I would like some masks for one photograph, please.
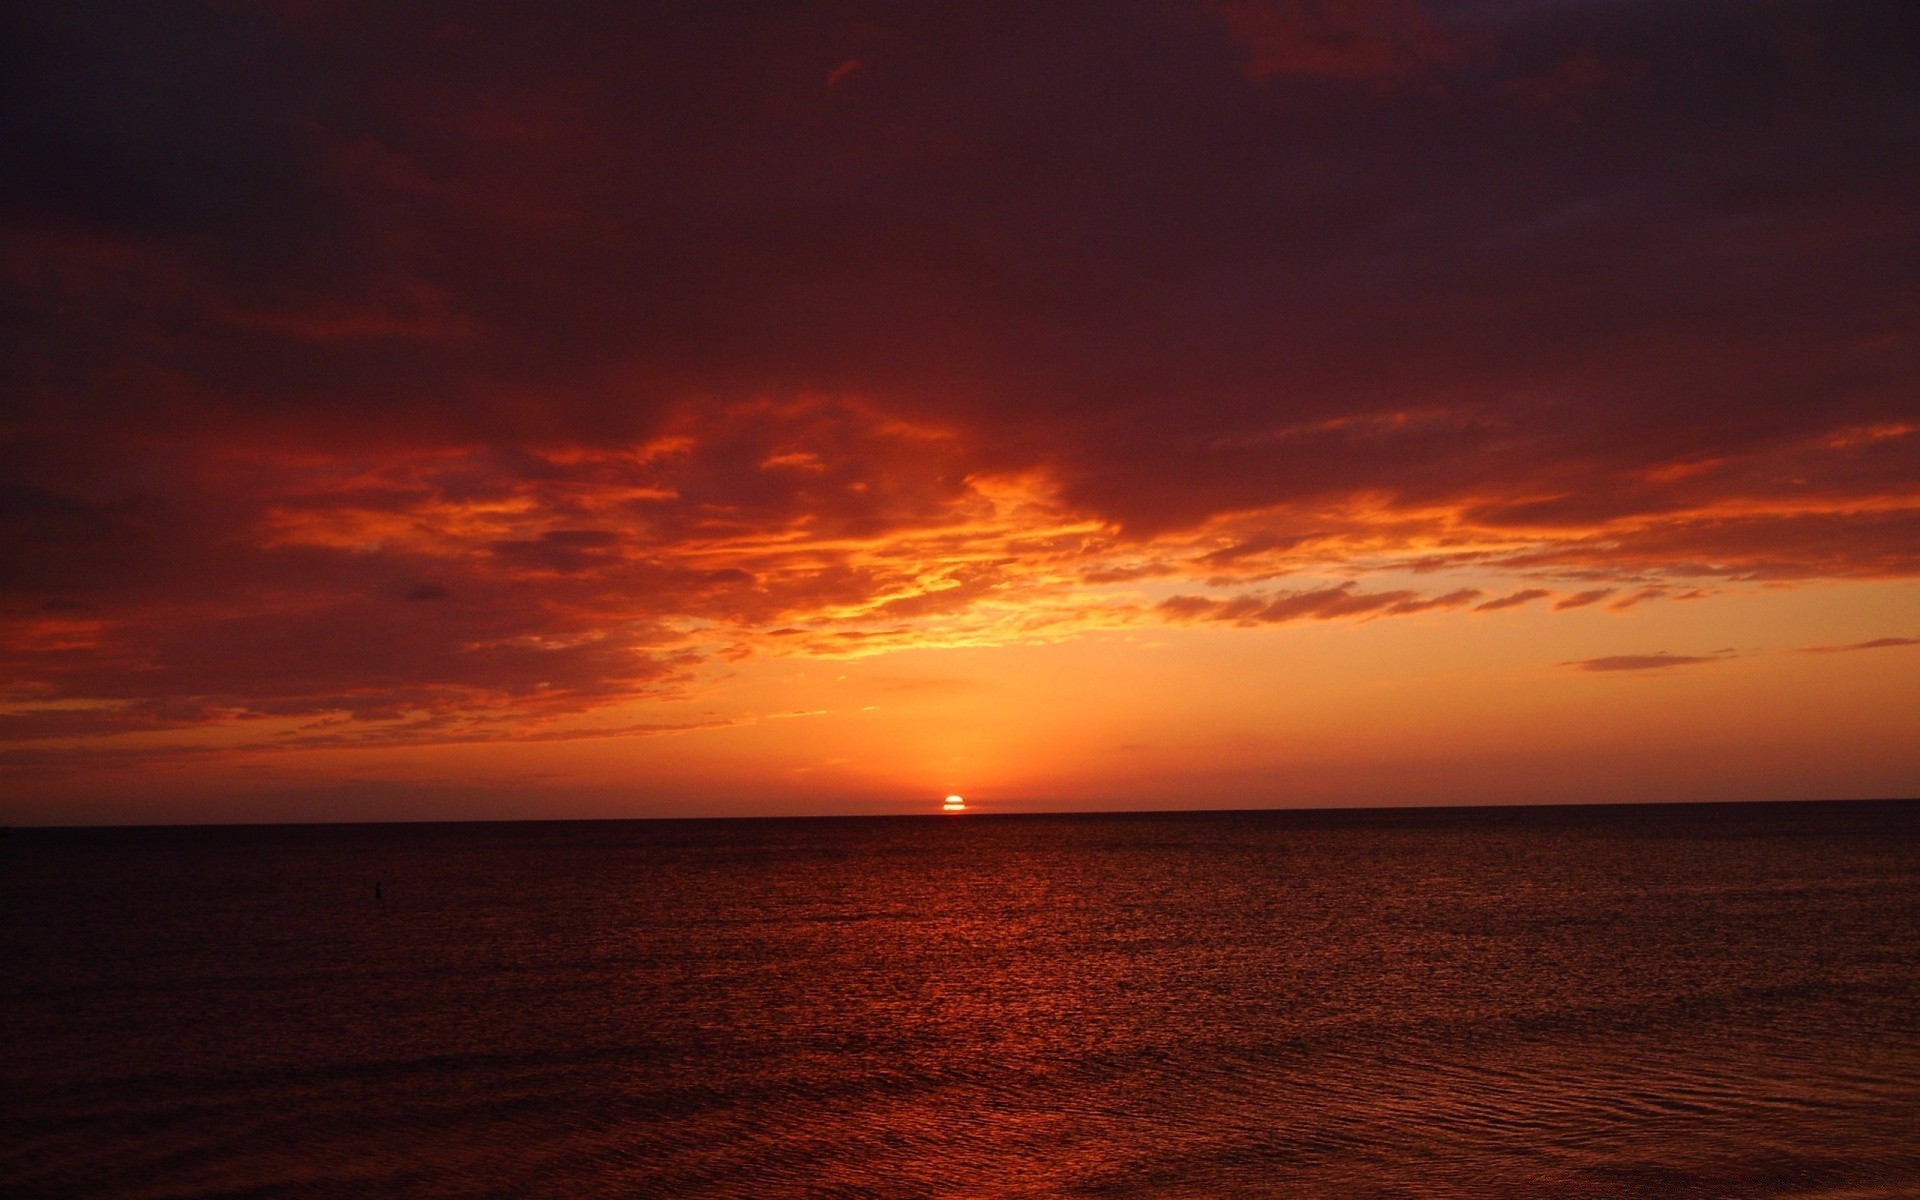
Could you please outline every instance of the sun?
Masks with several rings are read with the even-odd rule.
[[[964,798],[958,795],[947,795],[944,800],[942,806],[944,812],[960,812],[965,811],[966,805]]]

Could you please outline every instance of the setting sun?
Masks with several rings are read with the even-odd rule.
[[[964,799],[958,795],[947,795],[942,803],[943,811],[950,812],[960,812],[965,810],[966,806]]]

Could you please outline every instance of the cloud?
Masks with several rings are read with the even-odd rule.
[[[1650,600],[1665,598],[1669,595],[1669,588],[1655,585],[1638,589],[1631,593],[1613,601],[1607,607],[1612,611],[1624,611]]]
[[[18,7],[0,163],[0,292],[11,318],[0,349],[0,655],[7,736],[23,740],[344,716],[421,738],[464,716],[539,726],[697,687],[703,672],[747,654],[845,654],[1042,639],[1156,621],[1248,624],[1653,600],[1731,583],[1920,578],[1920,343],[1912,334],[1912,73],[1879,5],[1852,0],[1760,13],[1634,5],[1430,6],[1402,0],[892,10],[571,5],[477,10],[454,38],[418,6],[165,5],[135,35],[94,7],[42,1]]]
[[[1577,117],[1582,109],[1606,92],[1631,86],[1646,74],[1645,65],[1610,62],[1591,49],[1581,49],[1570,54],[1549,71],[1512,78],[1506,85],[1509,95],[1521,104],[1568,118]]]
[[[1476,606],[1475,611],[1495,611],[1520,606],[1537,599],[1545,598],[1553,593],[1543,588],[1528,588],[1518,590],[1505,596],[1486,601]]]
[[[1378,82],[1412,76],[1462,56],[1462,42],[1441,29],[1418,0],[1241,0],[1219,5],[1218,11],[1246,56],[1246,73],[1257,82],[1290,76]]]
[[[1803,649],[1804,653],[1826,654],[1901,647],[1920,645],[1920,638],[1904,637],[1884,637],[1851,644],[1807,647]]]
[[[1306,619],[1325,620],[1349,616],[1402,615],[1461,607],[1483,594],[1476,589],[1461,589],[1438,596],[1424,597],[1406,589],[1372,593],[1358,591],[1352,582],[1336,586],[1275,594],[1266,596],[1248,595],[1219,599],[1190,595],[1176,595],[1161,602],[1155,610],[1167,619],[1177,622],[1211,621],[1246,625],[1282,623]]]
[[[1461,588],[1444,594],[1431,597],[1409,598],[1388,607],[1385,611],[1390,615],[1402,615],[1426,611],[1454,609],[1470,603],[1484,594],[1479,588]]]
[[[1637,672],[1662,670],[1673,667],[1695,665],[1721,661],[1725,654],[1705,656],[1689,656],[1658,652],[1650,654],[1609,656],[1567,662],[1560,665],[1591,672]]]
[[[1599,602],[1615,592],[1615,588],[1598,588],[1584,591],[1563,597],[1553,604],[1554,611],[1565,611],[1585,607]]]
[[[289,735],[218,744],[134,744],[102,745],[91,742],[64,745],[0,746],[0,769],[25,775],[51,774],[78,769],[136,770],[156,763],[290,752],[401,747],[480,745],[505,742],[526,743],[574,742],[660,736],[747,724],[747,719],[676,722],[650,722],[568,728],[528,728],[523,721],[436,720],[403,720],[296,731]]]

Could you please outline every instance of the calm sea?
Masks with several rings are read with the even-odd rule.
[[[21,831],[0,842],[5,1051],[0,1060],[0,1193],[8,1197],[364,1196],[741,1197],[1920,1197],[1920,804],[1647,808]]]

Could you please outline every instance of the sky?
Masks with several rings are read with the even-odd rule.
[[[1920,795],[1920,24],[1898,0],[1199,0],[1092,3],[524,4],[26,0],[6,6],[0,149],[0,819],[13,824],[927,812],[958,792],[974,811],[1876,797]]]

